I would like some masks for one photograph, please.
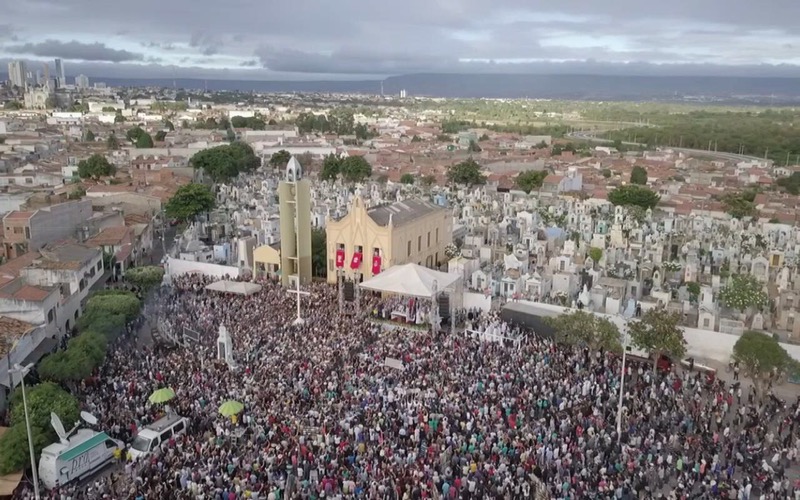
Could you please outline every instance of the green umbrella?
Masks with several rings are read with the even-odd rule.
[[[226,417],[230,417],[239,413],[244,409],[244,405],[242,403],[235,401],[231,400],[223,403],[219,408],[219,413]]]
[[[158,404],[165,403],[169,401],[175,397],[175,392],[170,388],[161,388],[152,393],[149,398],[149,401],[154,404]]]

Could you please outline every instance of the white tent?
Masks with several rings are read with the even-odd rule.
[[[230,281],[226,280],[222,280],[213,283],[206,286],[205,289],[215,291],[227,293],[232,293],[242,295],[251,295],[258,292],[262,289],[261,285],[255,283]]]
[[[394,266],[372,278],[359,284],[359,288],[422,298],[431,298],[459,280],[459,275],[432,270],[413,263]]]

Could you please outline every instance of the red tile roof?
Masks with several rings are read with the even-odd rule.
[[[12,211],[7,214],[2,218],[5,220],[12,220],[10,219],[19,220],[27,220],[31,218],[36,212],[30,211]]]

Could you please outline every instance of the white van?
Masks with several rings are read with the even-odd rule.
[[[170,414],[147,426],[140,430],[131,445],[129,452],[133,458],[142,458],[157,450],[161,444],[169,440],[172,437],[184,433],[189,423],[187,419],[176,414]]]
[[[53,443],[42,450],[38,468],[39,478],[48,489],[54,488],[85,477],[113,461],[115,450],[122,448],[124,443],[111,438],[105,433],[100,433],[87,429],[81,429],[65,442]]]

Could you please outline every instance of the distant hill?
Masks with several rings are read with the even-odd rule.
[[[385,78],[383,87],[386,95],[397,95],[404,88],[409,96],[480,98],[531,98],[622,101],[627,100],[683,100],[716,98],[723,101],[781,104],[800,102],[800,79],[785,78],[696,77],[569,75],[495,74],[410,74]],[[170,79],[119,79],[92,76],[91,81],[103,81],[112,86],[153,86],[170,87],[174,84],[179,88],[268,92],[319,92],[379,94],[381,88],[379,80],[331,81],[269,81]]]

